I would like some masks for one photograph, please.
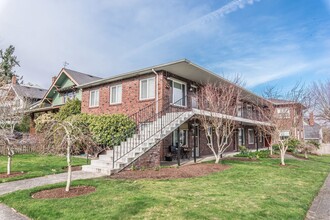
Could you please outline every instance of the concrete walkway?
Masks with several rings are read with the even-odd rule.
[[[330,218],[330,174],[329,174],[317,197],[314,200],[306,216],[305,220],[329,220]]]
[[[2,183],[0,185],[0,195],[2,195],[16,191],[21,190],[28,189],[40,186],[58,183],[63,182],[65,182],[67,178],[67,173],[62,173],[60,174],[56,174],[40,177],[10,182]],[[72,180],[87,179],[95,178],[100,177],[105,175],[103,174],[93,173],[89,172],[79,171],[73,171],[72,174]]]
[[[16,191],[20,190],[29,189],[40,186],[58,183],[66,181],[67,177],[67,173],[60,173],[62,174],[57,174],[40,177],[22,180],[4,183],[0,183],[0,195],[2,195]],[[25,220],[30,219],[25,216],[19,213],[15,210],[5,205],[0,203],[0,219],[7,220]],[[101,174],[79,171],[72,171],[72,180],[87,179],[95,178],[105,176]]]
[[[3,204],[0,204],[0,219],[5,220],[28,220],[29,218],[19,213],[15,210]]]

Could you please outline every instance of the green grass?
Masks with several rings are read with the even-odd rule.
[[[31,198],[31,194],[40,190],[63,186],[65,184],[58,184],[17,192],[0,197],[0,201],[10,206],[34,219],[303,219],[311,203],[318,192],[330,170],[330,157],[313,157],[309,161],[293,160],[286,160],[288,166],[280,167],[278,159],[261,159],[255,162],[229,161],[223,162],[233,167],[225,171],[198,178],[165,180],[117,180],[106,178],[88,180],[74,181],[72,185],[89,185],[97,187],[97,191],[91,194],[69,199],[45,199],[39,200]]]
[[[12,162],[12,172],[24,172],[25,174],[20,176],[5,178],[0,178],[0,183],[5,182],[19,180],[23,179],[37,177],[57,173],[64,172],[63,167],[67,167],[66,158],[63,156],[52,156],[48,155],[28,154],[21,154],[19,155],[14,155]],[[7,156],[0,156],[0,173],[3,173],[7,171]],[[73,165],[81,165],[86,164],[86,159],[72,157]]]

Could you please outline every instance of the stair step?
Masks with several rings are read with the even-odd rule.
[[[134,160],[141,156],[148,150],[154,146],[160,140],[166,137],[178,127],[192,116],[194,112],[176,112],[174,113],[168,113],[157,119],[153,122],[147,123],[139,130],[137,134],[133,134],[132,137],[128,138],[119,145],[114,147],[114,150],[107,150],[105,155],[100,155],[98,160],[92,160],[90,165],[84,165],[83,168],[84,171],[101,173],[108,175],[117,172],[124,168]],[[114,163],[115,169],[112,168],[113,164],[113,156],[115,153],[115,158],[122,157]]]

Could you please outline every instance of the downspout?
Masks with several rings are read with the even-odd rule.
[[[156,114],[158,114],[158,104],[159,106],[158,99],[159,101],[158,94],[158,82],[159,76],[157,72],[153,69],[151,69],[152,71],[156,76],[156,84],[155,82],[156,88],[156,95],[155,99],[156,97],[155,103],[156,107],[155,105],[156,109]]]

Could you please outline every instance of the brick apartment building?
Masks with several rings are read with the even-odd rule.
[[[201,113],[195,95],[201,86],[209,82],[219,82],[230,83],[229,81],[187,60],[180,60],[175,62],[159,65],[84,84],[77,87],[82,89],[82,112],[92,114],[105,114],[122,113],[138,120],[139,131],[128,140],[115,147],[97,160],[92,161],[92,165],[84,166],[83,170],[109,173],[122,169],[133,163],[137,166],[153,167],[157,166],[175,152],[179,145],[186,146],[189,150],[188,157],[192,156],[192,149],[196,147],[196,153],[197,157],[213,154],[207,145],[206,135],[195,116]],[[238,151],[240,146],[246,146],[249,150],[268,146],[263,134],[258,132],[255,126],[259,123],[268,123],[257,117],[256,105],[266,102],[274,104],[280,109],[285,108],[290,108],[290,119],[295,120],[294,105],[288,103],[276,102],[276,100],[267,100],[243,88],[239,87],[244,94],[234,118],[239,126],[235,131],[227,151]],[[283,131],[283,135],[293,132],[299,137],[303,131],[303,127],[293,131],[289,125],[288,130]]]

